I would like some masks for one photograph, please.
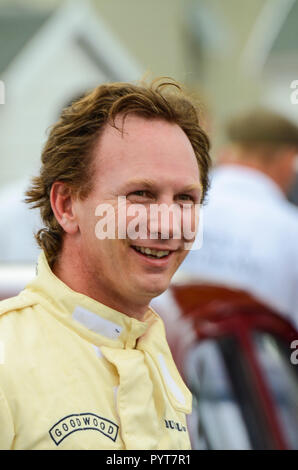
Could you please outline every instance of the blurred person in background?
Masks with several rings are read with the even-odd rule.
[[[198,279],[205,283],[213,283],[246,290],[262,301],[289,318],[298,326],[298,209],[286,199],[286,194],[292,184],[295,174],[295,163],[298,150],[298,130],[295,124],[284,117],[268,110],[259,109],[236,117],[229,122],[226,128],[229,143],[221,153],[218,164],[212,172],[210,193],[204,212],[203,246],[200,250],[192,251],[181,266],[177,274]]]

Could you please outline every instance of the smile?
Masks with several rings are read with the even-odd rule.
[[[159,250],[151,249],[147,247],[132,246],[132,247],[134,250],[143,254],[150,258],[155,258],[159,259],[167,256],[171,253],[170,252],[169,250],[163,250],[165,251]]]

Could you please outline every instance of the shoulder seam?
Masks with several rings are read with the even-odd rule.
[[[22,291],[19,295],[11,298],[6,299],[0,302],[0,317],[5,314],[10,312],[15,311],[34,305],[35,303],[32,299],[28,298],[24,295]]]

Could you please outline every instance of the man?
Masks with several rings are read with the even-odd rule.
[[[155,81],[150,87],[125,84],[109,84],[100,86],[62,112],[61,118],[53,127],[43,151],[41,172],[27,192],[27,201],[40,209],[44,227],[37,234],[37,239],[43,251],[39,259],[37,276],[18,297],[3,302],[0,307],[0,337],[3,345],[2,364],[0,368],[0,448],[14,449],[186,449],[190,447],[185,415],[191,411],[191,394],[184,384],[173,362],[166,340],[162,321],[148,305],[152,298],[166,289],[174,273],[187,254],[184,231],[179,238],[174,236],[182,219],[151,217],[151,205],[186,208],[193,228],[196,221],[196,207],[204,198],[208,183],[209,141],[199,125],[197,111],[175,82]],[[132,216],[131,208],[145,208],[146,238],[131,230],[136,217]],[[116,236],[105,237],[100,225],[104,217],[104,210],[108,211],[107,225],[114,221],[118,230]],[[124,237],[121,221],[126,218]]]
[[[295,162],[298,150],[298,129],[292,122],[272,111],[261,109],[246,113],[231,120],[227,127],[227,134],[230,143],[222,153],[217,166],[212,173],[211,186],[208,204],[204,210],[204,236],[202,250],[192,251],[181,267],[179,275],[187,275],[208,283],[222,284],[246,290],[290,319],[298,326],[298,209],[287,201],[286,196],[295,175]]]

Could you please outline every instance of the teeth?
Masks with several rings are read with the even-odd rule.
[[[159,258],[164,257],[162,256],[166,256],[171,252],[169,251],[160,251],[148,248],[143,247],[139,247],[135,246],[136,250],[141,252],[141,253]]]

